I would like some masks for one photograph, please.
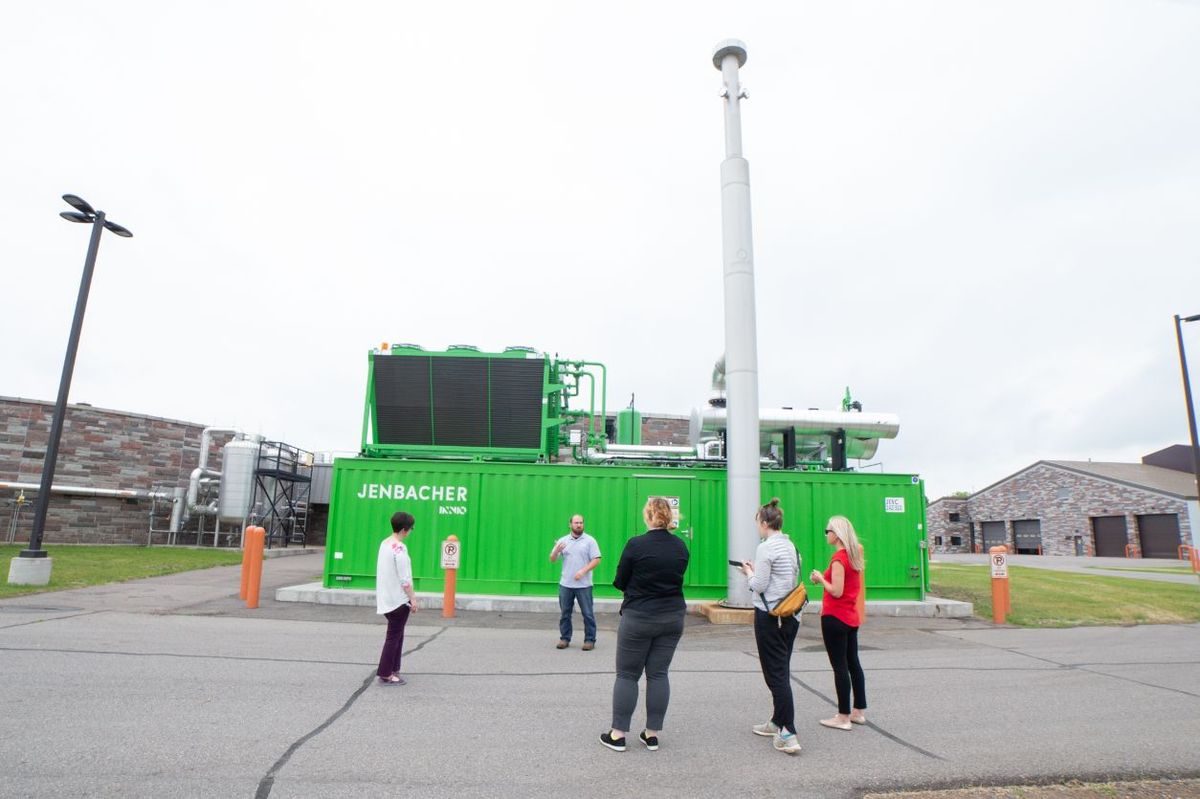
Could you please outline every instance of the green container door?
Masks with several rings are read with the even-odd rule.
[[[695,554],[693,545],[695,533],[694,516],[692,510],[692,488],[694,480],[691,476],[635,476],[635,506],[640,517],[649,497],[660,496],[666,499],[671,506],[674,519],[672,532],[688,546],[690,556]],[[685,577],[685,587],[693,587],[702,584],[701,579],[697,577],[698,569],[692,567],[696,565],[689,560],[689,567]]]

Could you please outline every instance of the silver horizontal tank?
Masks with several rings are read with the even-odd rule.
[[[819,449],[824,445],[825,439],[840,430],[845,432],[847,457],[857,459],[874,457],[880,439],[893,439],[898,435],[900,423],[896,414],[811,410],[798,410],[787,408],[770,408],[759,410],[759,433],[760,451],[764,453],[773,445],[781,445],[783,431],[795,430],[798,449]],[[715,437],[727,428],[726,409],[718,407],[693,408],[689,429],[689,440],[694,444]]]

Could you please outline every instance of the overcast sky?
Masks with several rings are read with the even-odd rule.
[[[1171,314],[1200,312],[1200,1],[961,2],[584,3],[140,2],[10,4],[0,34],[0,221],[2,394],[54,400],[88,233],[59,219],[61,193],[78,193],[136,236],[103,238],[70,400],[263,433],[316,451],[358,449],[368,349],[383,341],[500,349],[516,344],[608,364],[610,409],[636,396],[641,411],[684,414],[707,399],[712,363],[723,349],[719,168],[724,155],[720,77],[710,62],[713,44],[733,36],[748,43],[742,128],[752,183],[761,404],[836,408],[846,385],[868,410],[899,414],[902,432],[878,451],[883,471],[922,474],[930,496],[980,488],[1038,459],[1128,460],[1188,437]],[[1200,363],[1200,322],[1185,338]]]

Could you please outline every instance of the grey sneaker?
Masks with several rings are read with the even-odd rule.
[[[799,753],[801,748],[796,735],[785,731],[781,731],[774,736],[773,745],[776,750],[792,755]]]
[[[770,721],[767,722],[762,724],[753,725],[752,732],[757,735],[767,737],[771,737],[777,735],[780,729]]]

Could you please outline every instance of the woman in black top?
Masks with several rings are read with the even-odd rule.
[[[672,524],[672,509],[663,497],[650,497],[642,513],[649,530],[627,542],[617,567],[613,585],[624,593],[616,652],[616,677],[613,690],[612,729],[600,735],[602,745],[617,751],[625,751],[625,739],[638,698],[638,680],[644,670],[646,674],[646,728],[638,737],[650,751],[656,750],[670,694],[668,670],[683,629],[686,609],[682,586],[690,555],[684,543],[667,530]]]

